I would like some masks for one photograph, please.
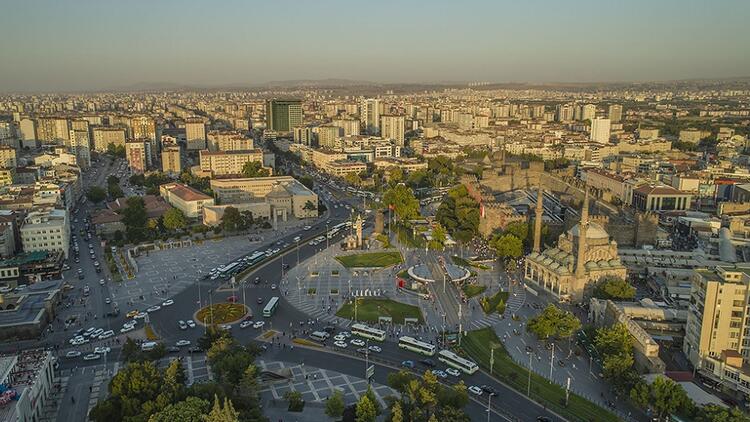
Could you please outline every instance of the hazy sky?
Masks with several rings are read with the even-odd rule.
[[[750,75],[750,0],[511,0],[400,0],[296,0],[197,1],[193,0],[3,0],[0,15],[0,91],[31,91],[103,89],[158,82],[205,85],[261,83],[272,80],[340,78],[386,82],[483,81],[503,82],[582,81],[633,81]]]

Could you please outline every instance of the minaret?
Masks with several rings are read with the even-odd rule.
[[[537,253],[541,253],[541,233],[542,229],[543,209],[543,190],[541,186],[539,186],[536,204],[536,209],[534,225],[534,237],[533,252]]]
[[[585,274],[585,261],[586,237],[587,227],[589,223],[589,194],[587,184],[585,187],[585,195],[583,205],[581,212],[581,219],[579,225],[579,235],[575,274],[576,278],[581,279]]]

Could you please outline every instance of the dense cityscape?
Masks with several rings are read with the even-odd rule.
[[[750,422],[750,77],[743,77],[748,58],[733,51],[746,5],[687,0],[670,8],[635,1],[634,9],[650,11],[663,27],[637,34],[617,58],[600,48],[608,40],[590,37],[579,44],[588,57],[559,56],[556,44],[536,37],[557,36],[570,11],[522,5],[482,5],[483,17],[437,0],[426,9],[404,4],[393,16],[332,1],[287,5],[286,32],[278,30],[279,4],[189,5],[155,2],[141,21],[144,4],[103,6],[81,0],[37,14],[40,5],[16,4],[7,23],[0,16],[0,32],[15,51],[0,64],[0,422],[298,422],[641,421]],[[593,10],[581,0],[575,22],[588,19],[593,29],[645,28],[618,5]],[[691,60],[700,31],[682,31],[677,13],[688,23],[723,18],[723,25],[699,39],[710,69]],[[511,43],[500,34],[532,21],[540,33]],[[200,23],[205,35],[164,24],[171,19]],[[93,27],[59,26],[74,15]],[[63,59],[49,47],[79,45]],[[501,12],[506,21],[489,24],[490,11]],[[312,32],[298,22],[329,22]],[[336,56],[315,43],[335,44]],[[450,36],[436,34],[450,21]]]

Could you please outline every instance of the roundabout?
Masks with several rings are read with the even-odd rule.
[[[195,321],[199,322],[204,325],[223,324],[232,324],[238,322],[249,313],[249,308],[242,304],[236,303],[216,303],[202,308],[195,313],[194,317]]]

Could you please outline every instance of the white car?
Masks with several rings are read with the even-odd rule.
[[[378,346],[374,345],[372,345],[367,348],[370,350],[370,351],[378,353],[382,352],[382,348]]]
[[[345,341],[346,339],[346,337],[341,334],[337,334],[334,338],[335,341]]]
[[[275,290],[277,288],[276,284],[272,284],[271,287],[272,290]]]
[[[107,330],[99,335],[98,338],[99,340],[103,340],[114,336],[114,331],[112,330]]]
[[[305,226],[304,226],[303,230],[308,231],[311,229],[311,226],[307,225]]]
[[[448,368],[444,371],[448,374],[455,377],[459,377],[461,372],[454,368]]]
[[[253,321],[244,321],[240,323],[239,327],[242,329],[252,326],[254,324]]]
[[[81,352],[79,351],[73,350],[68,352],[67,352],[65,356],[68,358],[75,358],[80,356],[81,354]]]
[[[482,395],[483,392],[481,388],[473,385],[468,387],[468,391],[478,396],[481,395]]]
[[[265,324],[265,322],[263,321],[258,321],[253,324],[253,328],[257,329],[262,328]]]
[[[232,326],[229,324],[222,324],[224,325],[220,325],[220,328],[224,330],[231,330]]]
[[[108,347],[104,346],[106,347],[97,347],[94,349],[94,353],[97,354],[101,354],[110,353],[111,349],[112,348]]]
[[[187,324],[184,321],[180,320],[179,319],[178,324],[179,328],[182,330],[187,330],[188,328]]]
[[[149,313],[155,312],[161,309],[161,306],[157,305],[155,305],[146,309],[146,312]]]
[[[99,283],[102,287],[105,283],[105,280],[104,279],[100,279]]]
[[[187,340],[180,340],[175,343],[177,347],[182,347],[187,346],[191,344],[191,342]]]
[[[97,338],[105,332],[105,330],[101,328],[99,328],[91,334],[91,338]]]
[[[96,360],[101,358],[101,355],[93,353],[92,354],[88,354],[83,357],[83,358],[85,361]]]
[[[132,325],[124,325],[120,330],[121,333],[126,333],[134,330],[136,328]]]
[[[336,341],[335,343],[334,341],[334,346],[341,348],[347,348],[347,343],[342,341]]]
[[[111,304],[111,298],[107,297],[105,300],[106,305],[107,304]]]
[[[345,337],[345,338],[349,338],[351,337],[351,333],[347,331],[342,331],[344,332],[340,332],[339,335],[341,335]]]
[[[170,306],[174,304],[174,300],[170,299],[164,301],[161,306],[163,307]]]
[[[187,320],[186,322],[189,328],[195,328],[196,326],[195,322],[192,320]]]
[[[360,347],[365,345],[365,343],[363,340],[357,339],[353,339],[349,342],[353,345],[358,346]]]

